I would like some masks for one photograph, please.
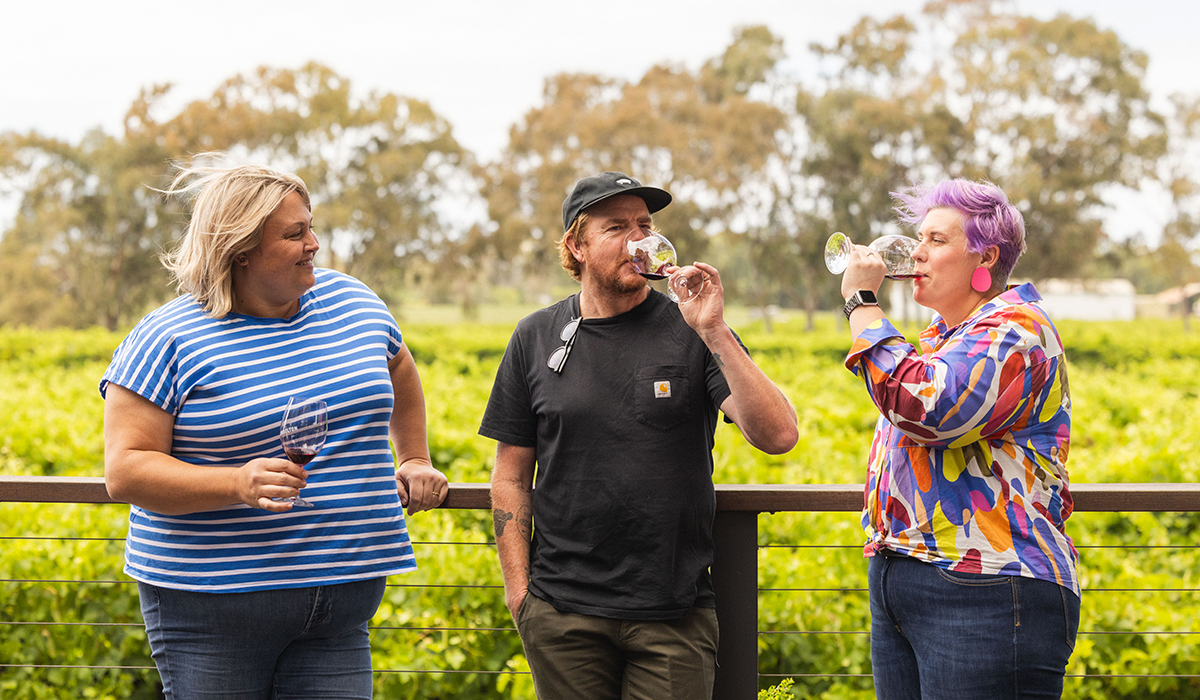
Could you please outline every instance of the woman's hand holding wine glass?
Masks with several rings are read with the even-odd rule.
[[[233,483],[230,487],[239,501],[251,507],[277,512],[285,512],[293,507],[291,503],[283,500],[281,493],[295,492],[306,486],[307,471],[286,459],[269,457],[252,459],[241,467],[233,470]]]

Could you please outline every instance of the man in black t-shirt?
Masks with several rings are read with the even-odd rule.
[[[779,389],[760,371],[723,319],[723,290],[717,270],[701,262],[680,272],[700,284],[696,297],[679,306],[650,288],[629,262],[626,245],[652,234],[652,213],[670,204],[670,194],[613,171],[580,180],[563,204],[564,235],[558,246],[563,265],[581,284],[581,292],[520,321],[499,368],[479,433],[499,441],[492,485],[495,534],[505,582],[506,602],[518,626],[540,699],[711,698],[718,636],[710,568],[713,559],[712,524],[715,512],[711,451],[719,411],[738,426],[752,445],[775,455],[792,449],[798,437],[795,411]]]

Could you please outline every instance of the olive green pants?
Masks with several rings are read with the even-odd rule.
[[[517,625],[532,672],[538,700],[711,700],[715,673],[718,638],[717,616],[714,609],[693,607],[683,619],[662,621],[621,620],[559,612],[548,603],[530,594],[526,596],[518,611]]]

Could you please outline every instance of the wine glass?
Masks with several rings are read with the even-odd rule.
[[[637,273],[650,280],[659,280],[668,278],[667,269],[677,265],[677,257],[675,249],[668,239],[655,231],[644,235],[640,232],[635,232],[626,238],[626,248],[629,259]],[[695,298],[703,285],[704,275],[693,265],[678,269],[670,275],[667,292],[670,299],[677,303],[685,303]],[[643,236],[635,239],[638,234]]]
[[[317,454],[325,442],[327,427],[327,406],[323,400],[298,397],[290,397],[280,428],[280,439],[287,458],[294,463],[301,466],[308,464]],[[315,505],[300,496],[285,498],[273,498],[272,500],[291,503],[297,506],[311,507]]]
[[[911,256],[920,242],[916,239],[900,235],[884,235],[873,240],[868,247],[878,253],[886,266],[886,277],[895,280],[914,278],[918,276],[915,272],[915,262]],[[841,274],[846,268],[853,245],[848,237],[840,232],[835,232],[827,241],[824,252],[825,264],[832,274]]]

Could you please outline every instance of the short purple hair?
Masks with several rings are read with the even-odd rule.
[[[998,246],[999,257],[992,271],[993,289],[1003,289],[1019,257],[1025,250],[1025,229],[1022,215],[1000,188],[987,181],[972,182],[964,179],[952,179],[932,185],[918,185],[891,193],[900,222],[919,225],[931,210],[941,208],[953,209],[962,212],[968,251],[980,253],[992,246]]]

